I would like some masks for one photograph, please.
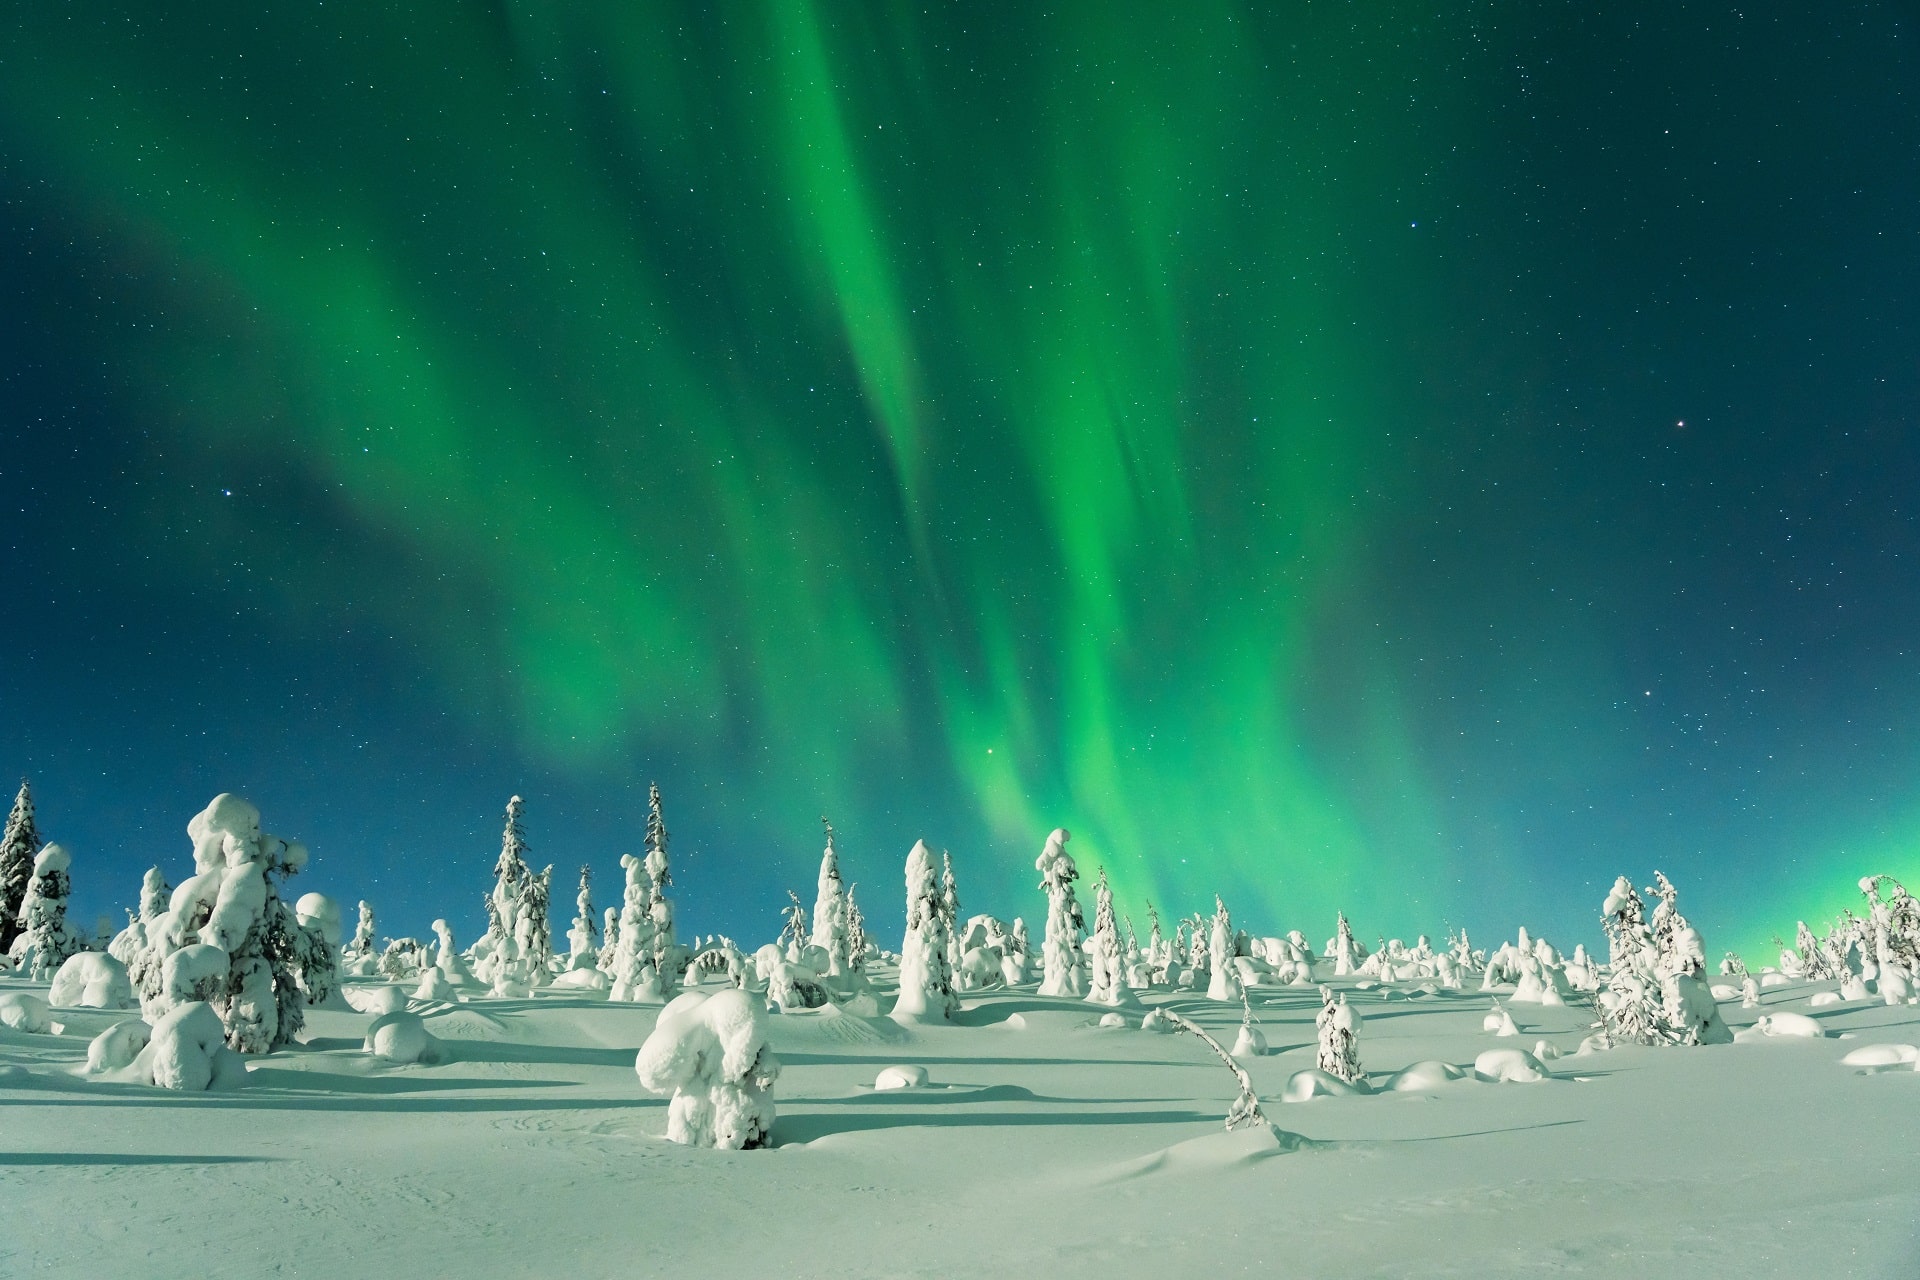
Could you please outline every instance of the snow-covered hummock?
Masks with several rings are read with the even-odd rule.
[[[1088,1001],[1112,1007],[1137,1009],[1140,1003],[1127,982],[1118,934],[1111,890],[1102,868],[1096,884],[1096,918],[1088,955]]]
[[[642,1085],[652,1092],[671,1095],[666,1137],[686,1145],[740,1150],[768,1146],[775,1113],[771,1089],[781,1066],[768,1047],[766,1018],[761,1001],[744,991],[729,988],[710,995],[696,991],[684,992],[666,1005],[636,1057],[635,1070]]]
[[[825,952],[828,959],[827,975],[837,977],[846,973],[849,967],[848,905],[846,888],[841,877],[832,824],[823,817],[825,844],[817,880],[817,893],[812,915],[810,939],[812,945]]]
[[[1211,922],[1208,948],[1209,974],[1208,997],[1214,1001],[1237,1002],[1242,998],[1242,988],[1237,969],[1233,962],[1235,957],[1234,938],[1230,916],[1221,898],[1216,895],[1216,910]]]
[[[1047,893],[1049,910],[1043,945],[1043,978],[1038,993],[1044,996],[1082,996],[1088,987],[1082,945],[1084,919],[1072,886],[1078,875],[1076,864],[1065,848],[1071,834],[1062,827],[1050,833],[1036,862],[1036,869],[1042,874],[1041,888]]]
[[[1347,1005],[1343,994],[1337,999],[1329,988],[1321,987],[1322,1007],[1315,1020],[1318,1037],[1317,1069],[1352,1085],[1363,1079],[1357,1047],[1357,1032],[1360,1022],[1358,1014]]]
[[[917,841],[907,858],[905,874],[906,898],[906,930],[900,954],[899,997],[891,1015],[896,1021],[947,1020],[960,1008],[947,955],[951,924],[945,913],[945,898],[934,867],[933,856],[923,841]]]
[[[69,957],[54,976],[48,998],[54,1007],[81,1007],[107,1009],[121,1009],[131,1007],[135,1001],[126,966],[110,954],[95,952],[79,952]]]
[[[212,1006],[203,1002],[181,1004],[154,1023],[149,1042],[127,1069],[136,1080],[161,1088],[192,1092],[240,1087],[246,1083],[247,1073],[242,1057],[227,1046],[228,1032]]]
[[[8,955],[17,936],[21,932],[20,917],[34,870],[35,859],[41,847],[36,825],[34,805],[27,780],[22,779],[0,839],[0,955]]]
[[[66,919],[67,900],[70,896],[69,855],[62,845],[50,844],[41,849],[33,860],[31,877],[16,922],[20,928],[9,953],[27,975],[41,981],[50,980],[70,956],[85,949],[85,941]]]

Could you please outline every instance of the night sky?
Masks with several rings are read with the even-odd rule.
[[[682,930],[771,938],[789,887],[810,902],[826,813],[876,929],[898,930],[903,859],[916,837],[953,851],[967,910],[1041,915],[1032,862],[1049,828],[1068,826],[1085,872],[1104,866],[1132,919],[1228,901],[1240,923],[1325,937],[1343,907],[1364,940],[1468,924],[1484,944],[1522,924],[1592,946],[1612,877],[1668,872],[1714,954],[1837,912],[1868,871],[1920,878],[1920,38],[1906,6],[844,3],[7,5],[0,36],[0,777],[32,775],[44,834],[70,846],[81,918],[133,902],[146,865],[187,874],[186,820],[219,790],[239,791],[315,858],[292,888],[372,900],[389,935],[448,916],[463,942],[478,932],[506,797],[521,792],[536,864],[555,861],[560,929],[582,861],[616,902],[619,855],[640,845],[648,781],[665,792]]]

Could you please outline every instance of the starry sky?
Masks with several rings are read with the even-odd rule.
[[[1364,940],[1469,925],[1486,942],[1520,925],[1591,946],[1611,878],[1668,872],[1715,953],[1838,911],[1868,871],[1920,878],[1920,68],[1907,6],[949,3],[126,5],[9,4],[0,26],[0,771],[33,776],[44,834],[70,846],[83,918],[133,902],[146,865],[187,873],[186,820],[220,789],[241,792],[316,859],[294,887],[374,901],[385,933],[478,929],[505,798],[522,793],[535,864],[555,861],[560,929],[583,861],[613,901],[619,854],[639,846],[650,779],[665,792],[683,929],[772,937],[789,887],[810,901],[826,813],[877,930],[898,929],[901,863],[916,837],[953,850],[966,909],[1037,916],[1033,856],[1059,824],[1136,920],[1228,901],[1242,924],[1325,937],[1343,908]]]

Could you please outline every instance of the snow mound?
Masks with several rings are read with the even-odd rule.
[[[115,1024],[99,1034],[89,1044],[85,1071],[91,1075],[120,1070],[130,1066],[151,1041],[151,1028],[141,1019],[129,1019]]]
[[[407,994],[399,987],[387,984],[347,986],[344,992],[348,1004],[361,1013],[383,1016],[405,1010]]]
[[[0,992],[0,1026],[12,1030],[37,1034],[49,1032],[51,1027],[48,1002],[29,992]]]
[[[915,1065],[898,1065],[885,1068],[878,1074],[873,1087],[877,1090],[891,1090],[926,1087],[929,1081],[928,1073],[924,1067]]]
[[[1231,1055],[1237,1058],[1264,1056],[1268,1050],[1268,1042],[1259,1028],[1244,1023],[1239,1030]]]
[[[1488,1083],[1530,1083],[1552,1078],[1551,1074],[1542,1062],[1532,1054],[1520,1049],[1492,1049],[1481,1053],[1474,1061],[1475,1078]]]
[[[1104,1028],[1125,1028],[1129,1025],[1125,1017],[1117,1012],[1107,1012],[1100,1017],[1098,1025]]]
[[[1140,1030],[1160,1034],[1171,1034],[1175,1029],[1172,1020],[1163,1010],[1157,1008],[1150,1011],[1143,1017]]]
[[[1826,1034],[1817,1021],[1805,1015],[1792,1012],[1778,1012],[1757,1018],[1751,1030],[1768,1037],[1822,1039]]]
[[[422,971],[421,979],[414,993],[414,998],[421,1001],[452,1002],[457,1001],[457,989],[442,970],[436,967],[430,967]]]
[[[1920,1048],[1910,1044],[1894,1043],[1869,1045],[1851,1051],[1842,1058],[1842,1064],[1869,1073],[1906,1068],[1920,1070]]]
[[[1520,1033],[1509,1012],[1496,1004],[1493,1010],[1483,1017],[1482,1030],[1491,1032],[1498,1037],[1510,1037],[1519,1035]]]
[[[1409,1065],[1389,1078],[1384,1087],[1385,1091],[1397,1091],[1404,1092],[1428,1090],[1462,1078],[1467,1074],[1457,1065],[1437,1060],[1423,1060]]]
[[[1814,993],[1809,1000],[1810,1007],[1825,1007],[1845,1003],[1845,998],[1837,992],[1822,991]]]
[[[1724,983],[1710,984],[1710,992],[1717,1001],[1730,1001],[1742,999],[1742,992],[1740,988]]]
[[[1309,1068],[1294,1072],[1288,1080],[1281,1094],[1284,1102],[1303,1102],[1319,1096],[1347,1096],[1371,1094],[1371,1087],[1363,1080],[1351,1084],[1328,1072],[1318,1068]]]
[[[436,1065],[445,1059],[442,1045],[426,1028],[420,1016],[405,1010],[380,1016],[370,1025],[364,1041],[364,1051],[388,1063]]]
[[[551,985],[556,988],[601,991],[608,990],[611,984],[606,974],[595,968],[589,967],[569,970],[555,978]]]
[[[241,1087],[247,1083],[247,1071],[242,1056],[226,1046],[224,1025],[209,1004],[196,1001],[178,1006],[159,1019],[153,1028],[150,1041],[128,1068],[135,1081],[166,1089],[193,1092]]]
[[[0,1026],[12,1031],[27,1031],[41,1034],[52,1027],[52,1023],[46,1014],[46,1003],[33,993],[22,990],[11,990],[0,995]]]
[[[1791,981],[1786,975],[1776,971],[1769,971],[1762,974],[1760,981],[1761,987],[1776,987],[1789,985]]]
[[[107,1009],[125,1009],[135,1002],[126,966],[113,956],[100,952],[80,952],[69,957],[54,976],[48,996],[49,1003],[56,1007],[81,1007]]]
[[[1231,1131],[1216,1132],[1181,1142],[1122,1165],[1101,1181],[1110,1182],[1166,1174],[1187,1177],[1240,1170],[1266,1159],[1314,1145],[1309,1139],[1267,1124],[1253,1124]]]

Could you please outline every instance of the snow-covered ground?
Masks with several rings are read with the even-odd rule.
[[[413,1005],[440,1046],[437,1065],[389,1065],[363,1049],[372,1013],[310,1010],[304,1045],[250,1058],[245,1089],[183,1094],[84,1076],[88,1039],[131,1013],[55,1009],[56,1034],[0,1028],[0,1276],[90,1276],[1014,1276],[1273,1274],[1295,1276],[1920,1276],[1920,1075],[1910,1064],[1869,1072],[1841,1060],[1870,1044],[1920,1044],[1920,1008],[1810,1000],[1838,983],[1771,985],[1756,1010],[1723,1000],[1720,1015],[1739,1034],[1763,1015],[1797,1013],[1814,1019],[1823,1037],[1745,1035],[1729,1046],[1615,1049],[1575,1056],[1592,1010],[1512,1003],[1517,1038],[1486,1031],[1487,995],[1341,980],[1331,983],[1361,1015],[1361,1064],[1376,1089],[1396,1070],[1427,1059],[1467,1068],[1466,1078],[1405,1091],[1282,1102],[1289,1075],[1315,1063],[1315,987],[1252,988],[1252,1013],[1271,1050],[1245,1062],[1275,1130],[1222,1130],[1234,1079],[1195,1037],[1099,1025],[1104,1008],[1016,989],[966,996],[954,1026],[910,1026],[828,1008],[768,1018],[781,1062],[773,1150],[696,1150],[664,1142],[667,1102],[640,1089],[633,1063],[660,1010],[549,987],[528,998]],[[1540,1083],[1484,1083],[1470,1069],[1482,1052],[1542,1042],[1562,1052]],[[1242,1008],[1189,993],[1147,992],[1142,1003],[1184,1012],[1231,1044]],[[925,1068],[926,1087],[875,1090],[890,1066]],[[47,992],[47,985],[0,977],[0,992]]]

